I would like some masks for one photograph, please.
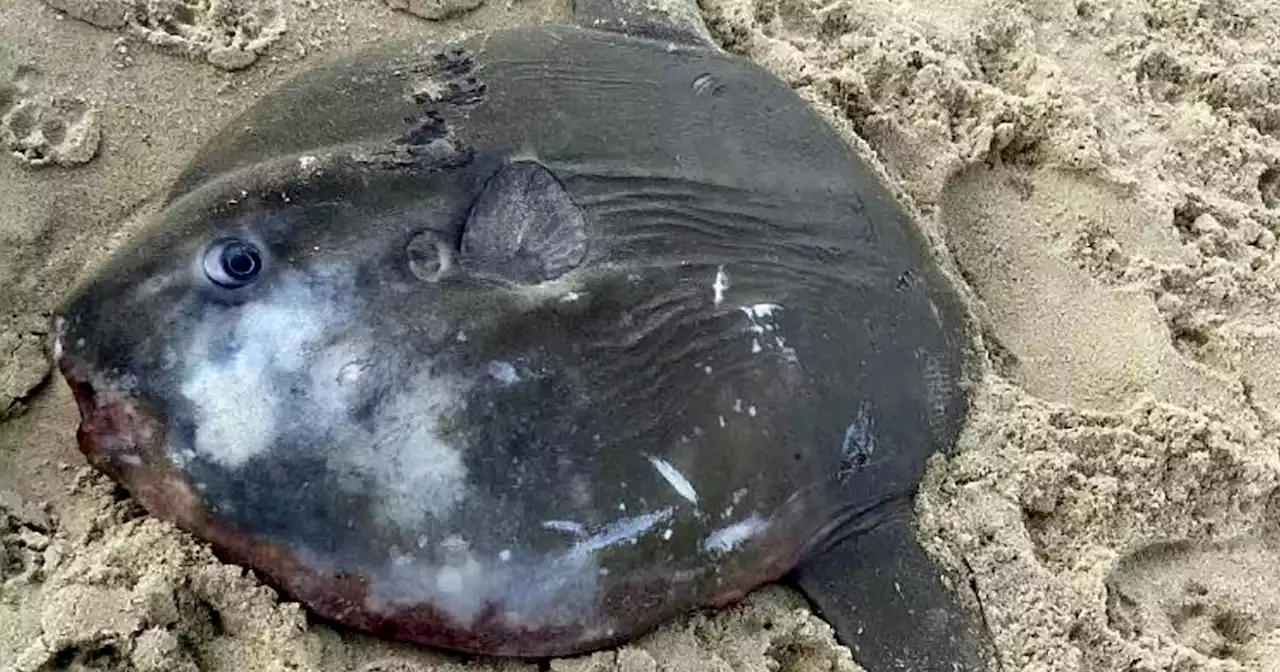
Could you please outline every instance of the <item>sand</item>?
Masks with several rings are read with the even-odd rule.
[[[703,0],[703,10],[717,41],[776,72],[816,106],[898,188],[958,279],[983,330],[973,343],[983,371],[972,415],[953,456],[935,459],[917,505],[927,546],[944,562],[969,574],[1007,669],[1031,672],[1280,670],[1280,465],[1280,269],[1280,4],[1266,0]],[[282,0],[2,0],[0,9],[0,294],[0,671],[99,670],[242,672],[261,670],[536,670],[538,666],[466,658],[399,646],[327,626],[168,525],[149,517],[108,481],[86,468],[73,443],[77,412],[64,383],[51,377],[42,350],[48,310],[71,283],[153,212],[162,189],[214,130],[290,74],[383,37],[435,35],[565,17],[566,3],[537,0]],[[551,670],[856,670],[857,666],[795,592],[771,585],[731,610],[685,617],[618,650],[549,664]]]

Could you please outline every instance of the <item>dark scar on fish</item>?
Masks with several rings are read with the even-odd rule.
[[[407,118],[408,130],[384,148],[359,153],[358,160],[390,168],[413,169],[446,169],[464,166],[474,158],[475,149],[456,137],[445,115],[450,111],[470,109],[482,103],[486,92],[486,85],[475,76],[475,62],[473,54],[463,49],[449,49],[436,54],[428,64],[409,66],[404,74],[409,81],[408,98],[421,108],[417,118]]]

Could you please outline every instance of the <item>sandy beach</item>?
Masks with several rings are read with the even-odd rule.
[[[815,106],[899,191],[957,278],[983,328],[973,345],[983,376],[955,456],[935,459],[917,504],[925,544],[942,562],[970,576],[1007,672],[1280,671],[1280,469],[1280,3],[1260,0],[702,0],[702,11],[717,42],[775,72]],[[48,314],[60,296],[153,213],[168,184],[214,131],[293,74],[378,40],[407,37],[431,39],[495,27],[565,19],[567,2],[520,0],[1,0],[0,16],[0,672],[83,670],[154,672],[538,670],[538,665],[468,658],[389,643],[325,625],[174,527],[148,516],[111,482],[87,467],[75,444],[77,406],[44,354]],[[562,672],[860,670],[796,592],[770,585],[733,609],[684,617],[620,649],[550,663]]]

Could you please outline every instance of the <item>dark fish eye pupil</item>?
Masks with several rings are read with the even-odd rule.
[[[256,274],[260,266],[260,259],[256,249],[251,246],[241,243],[230,243],[224,249],[222,255],[222,263],[224,271],[231,277],[240,280],[248,280]]]

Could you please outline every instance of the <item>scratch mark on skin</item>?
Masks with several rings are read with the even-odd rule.
[[[728,552],[734,550],[750,539],[756,536],[768,528],[768,522],[759,516],[754,515],[746,519],[714,531],[703,540],[702,549],[707,552]]]
[[[854,421],[847,427],[842,444],[842,470],[854,471],[866,465],[876,450],[876,439],[874,423],[867,404],[864,403],[859,409]]]
[[[635,543],[641,536],[662,522],[669,520],[673,513],[671,506],[658,511],[616,521],[608,525],[600,532],[579,540],[567,554],[571,557],[583,556],[625,542]]]
[[[751,349],[752,354],[757,354],[763,351],[765,346],[761,342],[761,338],[768,334],[772,336],[772,348],[781,353],[786,360],[793,363],[799,361],[795,349],[786,345],[786,338],[779,333],[779,325],[774,312],[784,309],[781,305],[762,303],[748,306],[740,306],[740,310],[745,314],[750,322],[750,331],[756,335],[753,339]]]
[[[551,520],[542,522],[542,528],[577,535],[585,534],[585,529],[582,524],[575,521],[555,520]]]
[[[644,534],[662,522],[668,521],[674,512],[671,506],[655,512],[617,520],[604,526],[596,533],[590,535],[584,525],[574,521],[556,520],[543,521],[542,528],[567,533],[577,538],[567,555],[571,557],[580,557],[622,543],[635,543]]]
[[[719,265],[712,287],[714,294],[714,305],[718,306],[723,303],[724,296],[724,292],[730,287],[729,278],[723,265]]]
[[[693,486],[682,473],[669,463],[659,458],[650,456],[649,461],[664,479],[685,499],[694,505],[698,504],[698,495]]]

